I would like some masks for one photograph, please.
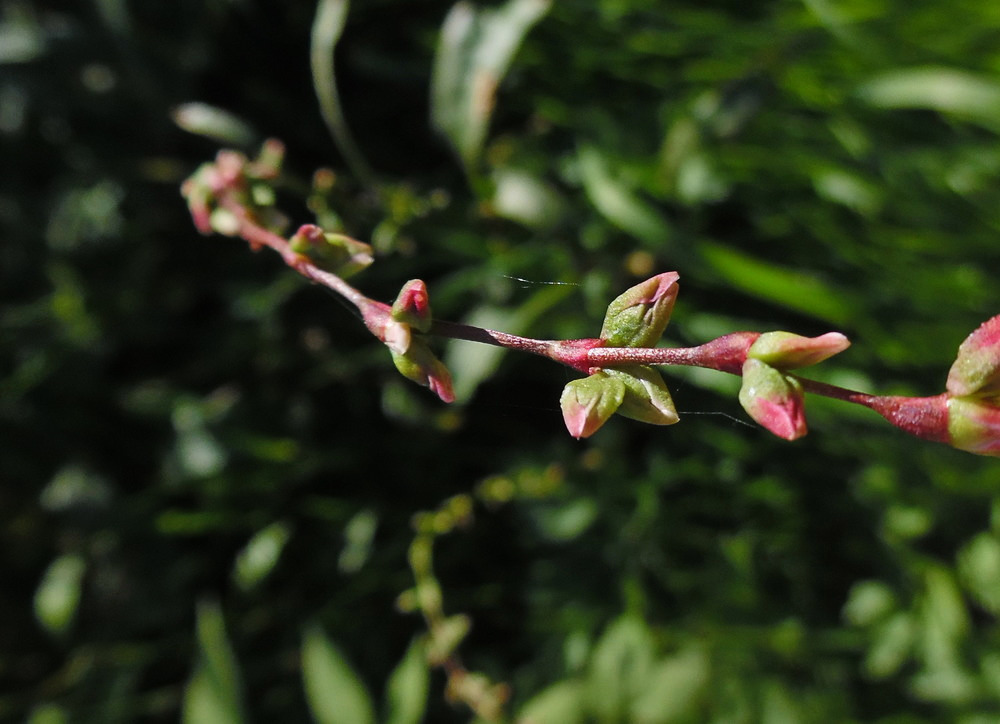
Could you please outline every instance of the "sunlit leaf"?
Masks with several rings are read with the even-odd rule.
[[[424,641],[416,639],[407,650],[403,658],[392,673],[388,681],[386,691],[387,707],[386,724],[418,724],[423,721],[427,703],[430,680]]]
[[[468,2],[460,2],[454,5],[446,18],[442,29],[435,59],[432,81],[431,111],[433,123],[447,137],[468,169],[473,169],[482,149],[495,102],[497,90],[526,34],[548,11],[552,0],[510,0],[496,9],[480,9]]]
[[[303,638],[302,669],[307,700],[316,724],[374,724],[375,718],[371,697],[359,677],[338,647],[329,640],[318,625],[313,624],[306,627]]]
[[[183,724],[240,724],[244,721],[241,679],[236,658],[228,639],[220,607],[217,603],[204,602],[198,605],[196,620],[198,651],[195,669],[185,691],[182,718]]]

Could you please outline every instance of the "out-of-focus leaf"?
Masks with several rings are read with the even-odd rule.
[[[303,638],[302,667],[306,696],[312,715],[318,724],[374,724],[375,718],[372,700],[363,683],[338,647],[331,642],[315,623],[306,627]]]
[[[844,299],[844,294],[818,278],[807,273],[781,267],[713,242],[702,241],[698,248],[715,273],[732,286],[752,295],[837,325],[845,325],[851,319],[851,307]]]
[[[55,635],[61,634],[67,630],[74,619],[81,595],[82,580],[86,566],[84,559],[80,555],[68,554],[56,558],[48,567],[35,593],[34,605],[36,618],[45,629]]]
[[[431,113],[434,124],[449,140],[467,168],[471,171],[481,152],[494,106],[496,92],[526,34],[548,11],[552,0],[509,0],[497,9],[480,9],[468,2],[460,2],[454,5],[446,18],[442,28],[434,64],[431,93]]]
[[[341,571],[347,573],[354,573],[361,569],[369,557],[373,540],[377,529],[378,517],[374,510],[367,508],[355,514],[346,524],[344,530],[344,546],[338,559],[338,566]]]
[[[390,676],[386,690],[386,724],[418,724],[423,720],[427,704],[429,685],[429,671],[424,642],[420,639],[415,639],[402,659]]]
[[[27,719],[26,724],[69,724],[70,720],[64,708],[50,703],[37,706],[31,712]]]
[[[911,653],[915,635],[913,618],[908,614],[901,612],[893,615],[873,630],[864,664],[865,671],[874,678],[881,679],[891,676],[907,661]]]
[[[236,658],[227,636],[221,610],[217,603],[201,602],[197,608],[196,625],[198,644],[198,656],[194,672],[185,692],[182,717],[183,724],[240,724],[244,721],[241,679]]]
[[[658,251],[665,252],[671,245],[674,234],[671,225],[664,216],[613,173],[608,160],[597,147],[588,146],[580,149],[578,157],[581,178],[587,197],[601,215],[618,228]]]
[[[959,576],[966,589],[970,591],[977,602],[987,610],[995,614],[1000,613],[1000,542],[992,533],[981,533],[968,542],[959,553],[957,559]]]
[[[248,590],[254,587],[270,574],[277,563],[282,551],[290,536],[291,530],[286,522],[274,522],[256,533],[238,555],[234,565],[233,576],[240,588]]]
[[[649,676],[647,684],[633,703],[631,720],[645,724],[671,724],[675,722],[688,721],[703,701],[708,690],[710,675],[710,660],[704,651],[692,648],[678,653],[656,663]]]
[[[354,174],[365,184],[371,186],[374,182],[374,174],[355,141],[345,118],[336,81],[334,52],[344,30],[349,7],[349,0],[319,0],[317,11],[312,27],[310,57],[314,88],[319,102],[322,116],[338,147]]]
[[[851,624],[858,626],[867,626],[873,624],[887,616],[895,607],[895,597],[891,589],[884,583],[880,581],[861,581],[852,587],[843,610],[844,616]]]
[[[638,616],[626,615],[610,624],[595,646],[588,668],[586,682],[589,709],[599,721],[615,722],[626,720],[634,700],[647,689],[654,664],[654,658],[652,634],[647,625]]]
[[[472,343],[460,340],[453,340],[448,343],[443,358],[445,365],[452,373],[453,389],[457,400],[464,401],[470,398],[479,384],[489,377],[497,368],[505,352],[503,348]],[[464,323],[514,334],[526,334],[535,321],[573,291],[570,285],[551,285],[536,293],[518,309],[512,312],[492,306],[482,306],[473,310],[463,319]]]
[[[516,719],[516,724],[582,724],[585,720],[585,712],[584,703],[586,698],[583,682],[572,679],[559,682],[550,686],[534,696],[521,709]]]
[[[258,134],[248,122],[231,112],[203,102],[188,102],[175,107],[172,112],[173,122],[184,131],[210,139],[219,143],[244,148],[257,145],[259,138]]]
[[[498,169],[493,176],[495,190],[493,202],[493,211],[498,215],[518,222],[528,227],[543,229],[551,228],[559,222],[566,210],[566,202],[553,187],[530,173],[514,169]]]
[[[1000,131],[1000,83],[991,78],[955,68],[941,67],[918,67],[889,70],[876,76],[861,85],[857,92],[861,99],[876,107],[891,109],[926,109],[954,115],[996,130]]]

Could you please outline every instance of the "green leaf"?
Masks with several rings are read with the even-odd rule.
[[[710,674],[709,659],[705,652],[697,649],[689,649],[658,662],[652,670],[647,684],[633,704],[631,720],[645,724],[667,724],[680,721],[689,721],[691,716],[704,699],[708,689]]]
[[[375,718],[372,700],[364,685],[343,654],[325,635],[317,624],[312,624],[306,627],[303,638],[302,667],[306,696],[312,715],[318,724],[374,724]]]
[[[233,571],[233,577],[240,588],[244,590],[250,590],[268,576],[275,566],[290,536],[290,529],[287,523],[275,522],[259,531],[253,536],[236,558]]]
[[[583,682],[573,679],[557,682],[534,696],[522,707],[516,720],[517,724],[582,724],[585,720],[584,702],[586,697]]]
[[[385,720],[387,724],[417,724],[423,720],[427,704],[429,684],[429,672],[424,641],[416,638],[410,646],[399,664],[390,676],[386,689],[387,707],[387,715]]]
[[[184,724],[239,724],[244,721],[242,691],[238,665],[227,636],[221,610],[218,604],[213,602],[201,602],[198,607],[196,617],[196,631],[199,649],[194,673],[185,692],[182,720]]]
[[[312,28],[310,58],[314,88],[320,105],[321,114],[339,149],[353,172],[364,185],[374,186],[374,173],[355,142],[344,115],[336,81],[334,52],[344,30],[349,7],[349,0],[319,0]]]
[[[958,554],[958,570],[961,581],[980,605],[995,615],[1000,613],[1000,541],[991,533],[985,532],[978,535],[968,542]]]
[[[868,626],[882,620],[892,612],[896,606],[895,596],[889,586],[880,581],[861,581],[853,585],[843,609],[844,616],[847,621],[856,626]]]
[[[549,10],[552,0],[510,0],[496,9],[480,9],[468,2],[459,2],[452,7],[443,24],[434,64],[431,93],[431,113],[434,124],[444,134],[455,149],[471,175],[481,152],[494,106],[496,92],[526,34]]]
[[[81,595],[82,580],[86,566],[84,559],[77,555],[72,554],[59,556],[48,567],[35,593],[34,602],[35,615],[40,624],[50,633],[56,635],[64,633],[70,626],[75,616]]]
[[[648,686],[654,663],[652,633],[644,622],[634,615],[625,615],[610,625],[595,646],[587,673],[587,692],[591,712],[600,721],[614,722],[627,720],[633,702]]]
[[[890,109],[926,109],[955,115],[1000,132],[1000,84],[991,77],[947,67],[918,67],[891,70],[878,75],[861,85],[857,92],[861,99],[876,107]]]
[[[845,302],[843,292],[832,287],[820,279],[805,272],[791,270],[709,241],[702,241],[698,246],[704,258],[723,281],[745,292],[760,298],[838,325],[845,325],[852,319],[851,305]]]
[[[578,159],[581,178],[586,195],[597,211],[616,227],[660,252],[665,252],[671,247],[674,234],[671,224],[653,205],[639,196],[633,189],[626,185],[610,166],[608,159],[596,148],[587,146],[580,149]]]

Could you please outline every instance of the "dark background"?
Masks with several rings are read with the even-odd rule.
[[[303,627],[314,621],[338,644],[375,698],[423,622],[395,605],[413,581],[406,559],[412,516],[492,479],[519,491],[507,505],[477,505],[473,524],[438,541],[435,562],[447,611],[468,613],[473,630],[461,649],[465,664],[513,687],[512,717],[529,698],[561,681],[579,721],[990,722],[1000,715],[1000,469],[995,461],[908,438],[872,414],[837,402],[809,399],[810,436],[789,444],[748,423],[735,398],[739,380],[719,374],[665,371],[683,421],[661,429],[614,417],[594,438],[577,443],[564,432],[557,401],[572,372],[524,354],[485,358],[472,343],[441,344],[463,398],[451,408],[397,376],[385,351],[337,299],[237,240],[197,235],[178,192],[181,181],[223,146],[253,153],[265,136],[283,139],[289,150],[279,203],[297,224],[315,219],[304,202],[314,168],[336,171],[332,210],[347,234],[374,241],[379,259],[354,282],[385,301],[410,277],[427,281],[436,315],[545,339],[596,336],[607,302],[648,274],[677,269],[682,289],[666,339],[692,345],[736,329],[847,333],[855,346],[810,374],[852,388],[896,394],[938,394],[959,342],[997,311],[1000,264],[1000,13],[992,3],[966,2],[558,2],[526,37],[501,85],[487,140],[468,172],[431,121],[430,84],[440,29],[452,2],[355,2],[335,58],[344,110],[361,149],[380,177],[381,194],[351,173],[322,122],[309,70],[313,2],[99,0],[0,4],[0,572],[0,718],[38,722],[177,721],[198,655],[196,608],[223,613],[247,721],[306,721],[300,657]],[[175,109],[195,101],[229,112],[247,126],[177,125]],[[467,709],[444,703],[444,676],[432,674],[426,721],[468,721]],[[273,558],[247,563],[250,541],[272,545]],[[634,704],[661,691],[664,704]]]

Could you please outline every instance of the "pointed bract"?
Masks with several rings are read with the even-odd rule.
[[[603,370],[606,374],[622,381],[625,386],[625,394],[617,414],[646,423],[658,425],[666,425],[675,424],[679,419],[669,391],[659,371],[647,365],[624,365],[619,367]]]
[[[740,403],[751,417],[774,434],[787,440],[794,440],[806,434],[807,428],[804,413],[804,394],[800,383],[761,361],[749,357],[743,365],[743,381],[739,396]]]
[[[571,435],[578,439],[588,437],[598,430],[604,423],[622,404],[625,394],[625,386],[623,382],[602,372],[598,372],[587,377],[574,380],[566,385],[560,399],[560,405],[566,426]]]
[[[819,336],[810,338],[787,332],[778,331],[761,334],[748,350],[747,355],[780,370],[789,370],[816,364],[850,347],[850,341],[843,334],[832,332]]]
[[[442,401],[450,403],[454,401],[455,397],[450,373],[447,368],[431,351],[421,339],[413,339],[405,353],[401,354],[392,351],[392,358],[397,370],[407,378],[431,389]]]
[[[392,306],[392,317],[398,321],[406,323],[418,331],[425,332],[429,331],[432,321],[432,315],[425,283],[421,280],[415,279],[407,282],[402,288]]]
[[[949,372],[946,388],[949,393],[955,396],[980,395],[988,396],[1000,393],[1000,314],[985,322],[965,339],[960,346],[956,359]]]
[[[608,307],[600,337],[610,347],[652,347],[658,342],[669,320],[677,296],[679,275],[675,272],[666,272],[653,277],[629,289],[614,300]]]

